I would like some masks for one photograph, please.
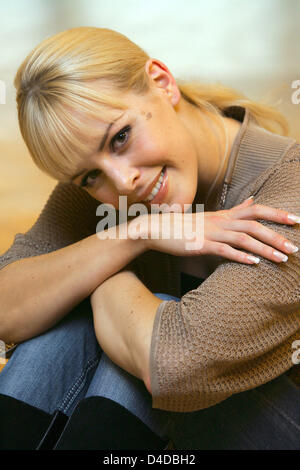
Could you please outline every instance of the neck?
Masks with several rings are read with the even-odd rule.
[[[221,116],[216,116],[213,112],[203,111],[189,103],[181,99],[182,105],[181,114],[183,121],[190,133],[194,143],[197,155],[198,163],[198,180],[197,191],[194,199],[193,208],[197,204],[205,204],[204,211],[211,211],[216,206],[218,194],[221,186],[222,186],[234,140],[241,126],[241,123],[233,119]],[[207,198],[209,192],[214,182],[214,187],[208,199]],[[216,181],[215,179],[221,166],[222,169]],[[228,137],[228,141],[226,144],[226,133]]]

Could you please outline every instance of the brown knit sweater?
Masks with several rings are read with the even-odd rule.
[[[297,383],[300,376],[299,367],[292,364],[292,342],[300,338],[300,252],[290,255],[287,262],[278,264],[262,258],[258,265],[247,265],[211,256],[213,270],[209,276],[201,279],[201,257],[194,258],[193,273],[199,271],[199,276],[185,279],[183,287],[183,263],[181,258],[158,252],[148,251],[137,258],[133,264],[136,273],[152,292],[164,292],[181,297],[180,302],[165,301],[160,304],[156,314],[152,337],[150,364],[153,407],[173,411],[192,411],[208,407],[221,401],[233,394],[256,387],[269,381],[289,370],[291,378]],[[215,210],[232,208],[253,194],[256,203],[286,210],[300,216],[300,146],[294,139],[278,136],[259,127],[251,114],[240,107],[231,107],[224,111],[226,115],[241,121],[242,125],[236,138],[229,159],[227,170]],[[35,225],[25,234],[17,234],[12,246],[0,259],[0,268],[19,259],[50,252],[77,241],[94,233],[99,220],[96,216],[96,208],[99,203],[82,190],[70,184],[58,183]],[[296,245],[300,247],[300,225],[290,226],[260,220],[262,224],[284,235]]]

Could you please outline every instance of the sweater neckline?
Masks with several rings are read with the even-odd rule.
[[[224,109],[223,114],[227,117],[232,118],[242,123],[234,141],[228,160],[226,171],[220,188],[215,211],[224,209],[228,209],[234,206],[241,191],[262,173],[277,162],[296,140],[292,138],[279,135],[271,132],[261,127],[249,109],[239,106],[232,106]]]

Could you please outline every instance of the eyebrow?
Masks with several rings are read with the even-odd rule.
[[[102,150],[104,147],[108,136],[111,128],[114,123],[115,122],[111,122],[108,126],[104,135],[99,146],[97,151],[102,151]],[[72,182],[85,172],[88,169],[84,169],[82,170],[71,177],[70,181],[72,181]]]
[[[105,144],[111,128],[114,123],[112,121],[108,126],[98,149],[98,151],[101,151],[103,148]]]

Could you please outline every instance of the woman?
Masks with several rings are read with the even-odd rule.
[[[0,338],[19,344],[0,376],[1,405],[3,413],[1,442],[4,448],[57,448],[139,449],[163,448],[170,437],[179,448],[295,448],[299,438],[299,390],[285,373],[290,370],[298,377],[292,359],[292,347],[299,333],[299,218],[299,144],[284,135],[287,130],[284,118],[276,111],[248,100],[228,88],[177,83],[167,67],[147,54],[121,34],[106,29],[82,27],[65,31],[42,42],[22,63],[15,78],[20,129],[36,165],[59,182],[34,226],[25,234],[17,234],[13,245],[1,259],[2,309]],[[127,208],[138,202],[148,209],[155,204],[167,204],[162,214],[145,214],[117,226],[117,237],[110,237],[116,227],[110,227],[101,241],[94,229],[99,221],[97,207],[100,202],[120,210],[119,196],[127,196]],[[191,251],[187,249],[188,236],[175,237],[176,231],[183,221],[193,230],[200,216],[197,204],[205,204],[203,238]],[[170,237],[152,237],[152,229],[169,219]],[[140,223],[138,236],[126,236],[136,222]],[[31,433],[25,428],[30,419]]]

